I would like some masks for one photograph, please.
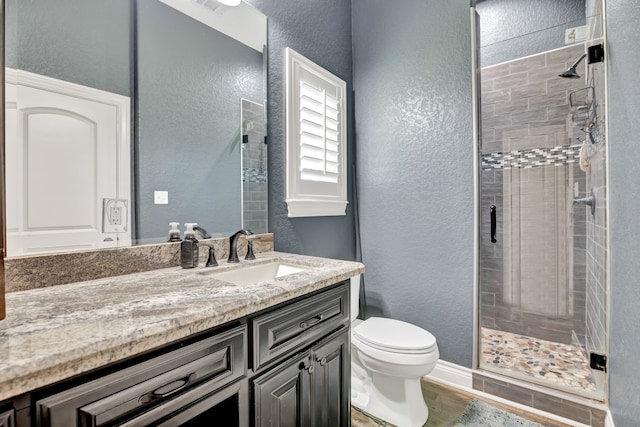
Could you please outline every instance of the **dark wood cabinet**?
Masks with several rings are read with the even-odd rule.
[[[349,283],[342,282],[330,288],[260,312],[182,341],[171,343],[151,353],[57,384],[0,403],[0,427],[27,427],[174,426],[224,425],[234,427],[334,427],[350,425],[349,398],[350,377],[349,300]]]
[[[348,327],[343,327],[307,351],[281,363],[253,381],[254,393],[255,427],[304,427],[308,426],[319,427],[349,426],[349,386],[350,370],[349,331]]]

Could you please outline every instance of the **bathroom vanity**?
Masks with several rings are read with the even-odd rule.
[[[0,426],[85,426],[204,425],[209,420],[232,426],[315,425],[336,426],[349,424],[350,341],[349,336],[349,278],[363,272],[364,267],[358,263],[270,252],[237,266],[223,265],[218,269],[199,268],[189,271],[173,268],[9,294],[7,300],[9,318],[0,327],[0,342],[7,357],[0,359]],[[248,285],[240,285],[219,279],[221,273],[284,262],[293,268],[287,275]]]

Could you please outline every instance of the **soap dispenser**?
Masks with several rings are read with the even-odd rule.
[[[182,268],[193,268],[197,267],[198,263],[199,255],[198,242],[193,227],[197,225],[196,223],[185,223],[186,230],[185,231],[184,239],[181,244],[181,264]]]
[[[180,223],[176,222],[171,222],[172,223],[169,223],[170,227],[169,234],[169,238],[168,242],[178,242],[182,240],[180,236],[180,232],[178,227]]]

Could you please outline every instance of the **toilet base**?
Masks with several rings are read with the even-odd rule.
[[[353,370],[351,379],[352,385],[351,402],[353,406],[375,417],[393,424],[399,427],[420,427],[426,423],[428,416],[428,409],[423,397],[419,378],[405,378],[389,376],[371,371],[371,377],[362,374],[357,370]]]

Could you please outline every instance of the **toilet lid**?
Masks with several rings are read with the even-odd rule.
[[[436,338],[429,332],[415,325],[405,322],[399,320],[375,317],[372,317],[361,323],[353,329],[353,333],[356,338],[370,346],[384,350],[403,353],[427,353],[436,347]]]

